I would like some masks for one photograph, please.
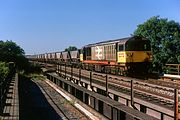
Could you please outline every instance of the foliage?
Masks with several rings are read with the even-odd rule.
[[[20,70],[25,69],[28,64],[28,60],[26,59],[24,55],[25,53],[23,49],[15,43],[11,41],[5,41],[7,42],[1,41],[0,42],[0,61],[7,62],[13,62],[15,63],[17,68]]]
[[[180,54],[177,58],[177,59],[180,64]]]
[[[40,80],[46,80],[46,77],[41,74],[31,74],[28,76],[32,79],[30,80],[37,80],[35,81]]]
[[[29,63],[29,64],[25,72],[28,73],[34,73],[38,74],[42,72],[41,68],[42,67],[38,64]]]
[[[4,62],[0,62],[0,80],[2,80],[6,78],[9,72],[9,69],[8,64],[7,64]]]
[[[67,48],[65,48],[65,51],[73,51],[78,49],[74,46],[70,46]]]
[[[172,20],[170,21],[168,21],[168,19],[161,18],[158,16],[154,16],[142,24],[138,25],[138,28],[135,30],[134,35],[141,36],[148,38],[151,42],[151,44],[153,55],[153,65],[156,70],[158,70],[162,71],[163,66],[167,63],[180,63],[180,24]]]

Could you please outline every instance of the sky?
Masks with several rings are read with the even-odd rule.
[[[159,15],[162,18],[166,18],[169,20],[173,20],[180,23],[180,0],[0,0],[0,40],[11,40],[17,43],[20,47],[24,49],[26,54],[37,54],[51,52],[62,51],[69,46],[76,46],[77,48],[81,48],[85,45],[102,41],[122,38],[125,37],[129,37],[136,29],[138,25],[143,23],[151,17]]]

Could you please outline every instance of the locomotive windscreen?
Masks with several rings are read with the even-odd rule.
[[[125,50],[128,51],[151,51],[150,41],[148,40],[131,40],[133,41],[128,41],[125,46]]]

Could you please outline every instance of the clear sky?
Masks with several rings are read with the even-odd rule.
[[[130,36],[137,27],[137,25],[143,23],[148,19],[153,16],[160,15],[161,18],[167,18],[170,20],[174,20],[180,23],[180,0],[0,0],[0,40],[11,40],[15,42],[19,45],[25,50],[26,54],[34,54],[50,52],[61,51],[65,48],[71,45],[77,46],[79,48],[90,43],[93,43],[105,40],[116,39]]]

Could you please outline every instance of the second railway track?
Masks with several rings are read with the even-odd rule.
[[[91,120],[88,117],[78,110],[69,102],[54,89],[50,86],[44,81],[38,80],[36,80],[36,84],[38,85],[48,101],[51,105],[62,118],[64,120]]]

